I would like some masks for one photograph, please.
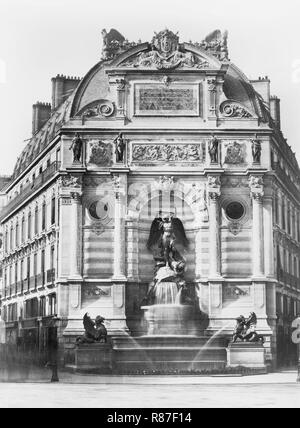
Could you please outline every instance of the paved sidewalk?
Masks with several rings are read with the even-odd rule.
[[[236,385],[251,384],[296,384],[297,374],[296,370],[285,370],[280,372],[258,375],[243,376],[235,375],[222,375],[200,376],[174,376],[168,375],[154,376],[150,375],[140,376],[102,375],[80,374],[63,371],[59,371],[59,375],[60,383],[69,384],[133,384],[164,385],[188,385],[215,384],[219,385],[226,384]],[[25,367],[10,372],[10,373],[0,368],[0,382],[7,382],[12,383],[16,382],[27,383],[50,383],[51,371],[47,368],[25,368]]]

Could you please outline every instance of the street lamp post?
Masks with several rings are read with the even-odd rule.
[[[57,356],[58,352],[57,329],[57,322],[60,320],[56,317],[54,317],[51,321],[50,325],[48,329],[48,345],[49,361],[48,366],[50,367],[52,374],[51,378],[51,382],[59,382],[58,373],[58,363],[57,359],[58,355]]]

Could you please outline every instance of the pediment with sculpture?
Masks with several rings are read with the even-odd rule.
[[[120,64],[121,67],[146,68],[162,70],[166,70],[180,68],[192,68],[201,69],[209,67],[209,62],[203,57],[201,57],[185,49],[183,45],[179,43],[179,36],[168,30],[165,30],[155,34],[149,46],[148,50],[140,53],[131,57]]]
[[[170,69],[180,67],[187,67],[204,68],[208,66],[205,56],[201,57],[189,51],[185,46],[192,46],[199,48],[223,62],[229,61],[228,46],[227,42],[228,36],[227,30],[223,33],[219,30],[213,31],[200,42],[179,43],[179,38],[178,34],[166,29],[155,34],[148,46],[147,51],[134,55],[130,59],[126,59],[122,65],[134,67],[151,67],[161,69]],[[116,30],[112,29],[108,32],[104,29],[102,32],[103,43],[102,60],[112,60],[122,53],[143,43],[139,40],[137,43],[128,41],[125,37]]]
[[[159,70],[188,69],[202,69],[215,68],[216,64],[207,54],[212,53],[209,49],[213,41],[194,44],[180,43],[178,34],[166,29],[155,34],[150,43],[140,44],[140,50],[138,44],[129,44],[123,40],[120,36],[117,44],[113,41],[110,42],[114,53],[116,52],[115,47],[119,45],[118,55],[113,55],[109,54],[109,45],[108,40],[104,40],[104,59],[113,59],[127,50],[126,54],[121,59],[117,59],[117,66],[122,68]],[[219,46],[220,42],[216,39],[213,47]],[[219,60],[219,55],[212,55]],[[129,45],[131,48],[135,47],[135,49],[128,49]],[[202,56],[199,50],[203,51]],[[114,32],[111,34],[118,34]]]

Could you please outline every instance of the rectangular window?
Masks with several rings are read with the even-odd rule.
[[[286,222],[285,217],[286,219],[285,210],[285,203],[283,199],[282,202],[282,206],[281,204],[282,212],[282,229],[285,230],[286,226]]]
[[[19,244],[19,225],[17,222],[15,232],[15,247],[18,248]]]
[[[42,207],[42,230],[44,231],[46,227],[46,203],[44,200]]]
[[[53,295],[49,295],[49,315],[55,315],[56,313],[56,294],[51,294]]]
[[[11,225],[10,232],[10,250],[12,251],[14,247],[13,242],[13,228]]]
[[[29,212],[28,214],[28,218],[27,233],[28,231],[27,235],[27,238],[30,239],[31,239],[31,212]]]
[[[275,223],[278,224],[279,217],[278,206],[278,197],[276,193],[275,200]]]
[[[25,219],[23,215],[21,223],[21,243],[24,243],[25,239]]]
[[[55,196],[53,196],[51,202],[51,225],[54,225],[55,223],[56,206],[56,200]]]
[[[34,279],[35,289],[37,286],[37,255],[35,252],[33,262],[33,271]]]
[[[20,273],[21,289],[22,293],[23,291],[23,281],[24,277],[23,279],[24,271],[24,263],[23,258],[20,263]]]
[[[50,255],[50,269],[53,270],[54,268],[54,259],[55,247],[53,246],[51,246]]]
[[[4,244],[5,252],[9,251],[8,250],[8,232],[6,229],[5,236]]]
[[[289,203],[287,207],[288,208],[287,217],[287,231],[290,236],[291,234],[291,208]]]
[[[45,283],[45,252],[44,248],[41,252],[41,269],[42,281],[42,285],[46,284]]]
[[[41,297],[40,302],[40,314],[38,314],[42,317],[46,316],[46,299],[45,297]]]
[[[15,262],[15,284],[14,282],[15,287],[15,291],[17,294],[17,290],[18,274],[18,262]]]
[[[29,290],[30,286],[30,257],[31,256],[27,257],[27,279],[28,285],[27,283],[28,287],[27,287]]]
[[[36,236],[38,233],[38,207],[36,204],[35,211],[34,226],[34,232]]]

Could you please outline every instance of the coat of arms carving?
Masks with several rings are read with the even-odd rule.
[[[89,146],[89,163],[91,163],[100,166],[108,166],[111,164],[112,154],[112,149],[110,144],[107,144],[101,141],[90,141]]]
[[[185,67],[204,68],[209,66],[208,62],[204,59],[194,55],[194,54],[185,50],[179,43],[179,39],[178,35],[167,29],[157,33],[156,33],[152,40],[150,50],[143,52],[137,56],[131,58],[123,63],[122,66],[143,67],[151,67],[159,69],[173,69],[179,67]]]
[[[226,152],[225,163],[230,164],[240,164],[245,162],[244,145],[239,143],[236,141],[227,144],[227,148]]]

